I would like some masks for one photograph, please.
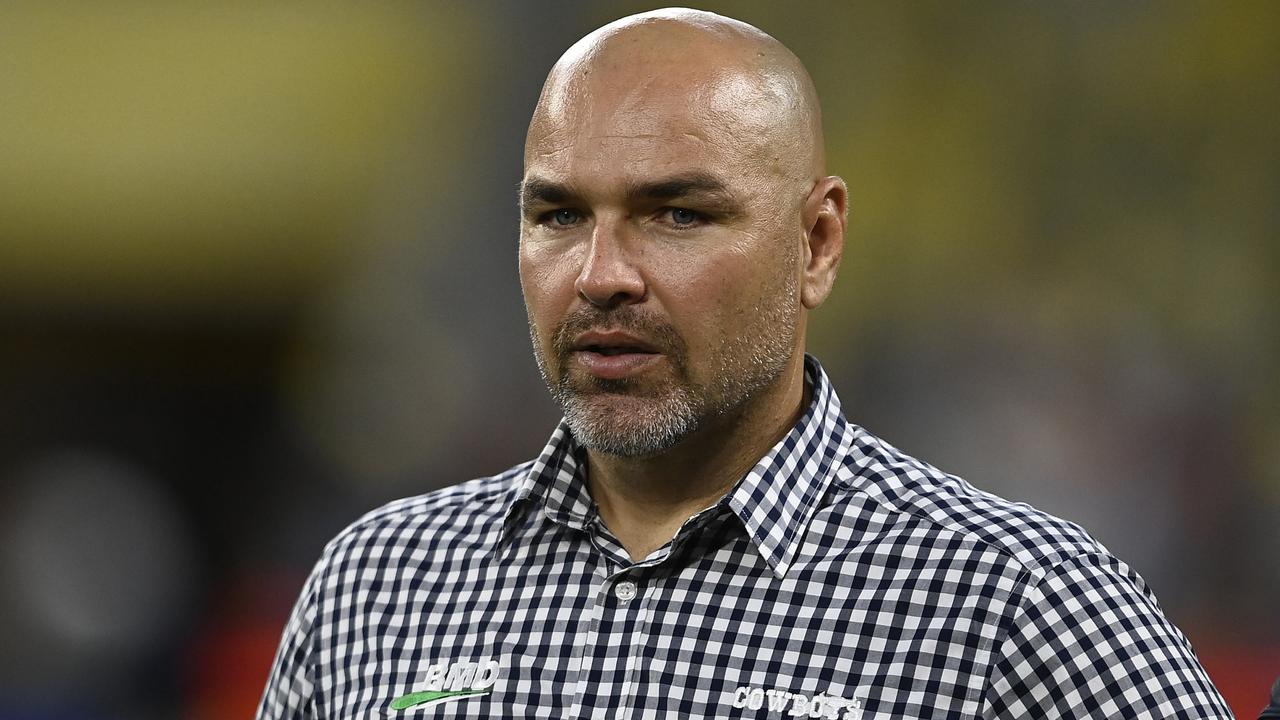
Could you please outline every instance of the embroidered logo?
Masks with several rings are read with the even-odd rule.
[[[734,691],[731,703],[734,708],[758,710],[766,708],[771,712],[779,712],[791,717],[821,718],[851,720],[863,720],[862,702],[858,697],[846,698],[834,695],[820,694],[811,697],[806,695],[777,689],[740,686]]]
[[[403,710],[413,707],[437,704],[491,694],[500,670],[499,662],[486,657],[476,662],[468,661],[428,665],[422,689],[395,699],[390,706],[392,710]]]

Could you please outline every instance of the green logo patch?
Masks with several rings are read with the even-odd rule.
[[[431,664],[427,667],[421,690],[414,691],[393,700],[390,705],[391,710],[403,710],[415,707],[486,695],[490,694],[497,681],[500,670],[499,662],[487,657],[476,661]]]

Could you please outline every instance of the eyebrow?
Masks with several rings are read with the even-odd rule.
[[[626,188],[626,196],[633,200],[640,199],[666,201],[694,195],[706,195],[715,196],[726,205],[732,204],[727,185],[717,176],[703,172],[690,172],[650,182],[629,183]],[[568,202],[580,196],[571,186],[536,176],[532,176],[522,181],[519,187],[519,202],[522,209],[535,203],[560,204]]]
[[[535,176],[526,179],[519,185],[519,202],[521,209],[535,202],[540,202],[548,204],[556,204],[563,203],[575,196],[574,192],[566,185]]]
[[[656,200],[669,200],[697,194],[728,196],[728,188],[721,179],[709,173],[693,172],[672,177],[653,182],[633,184],[628,184],[627,193],[628,197]]]

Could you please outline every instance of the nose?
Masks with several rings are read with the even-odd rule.
[[[598,220],[593,229],[589,254],[576,280],[575,288],[579,297],[597,307],[607,309],[643,301],[647,291],[644,277],[629,251],[624,222]]]

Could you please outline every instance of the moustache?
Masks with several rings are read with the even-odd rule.
[[[574,339],[586,332],[610,330],[626,332],[650,344],[677,365],[682,365],[686,345],[674,327],[656,315],[639,311],[633,306],[622,306],[615,309],[603,310],[590,305],[571,312],[557,328],[552,339],[553,349],[560,360],[566,360],[573,351]]]

